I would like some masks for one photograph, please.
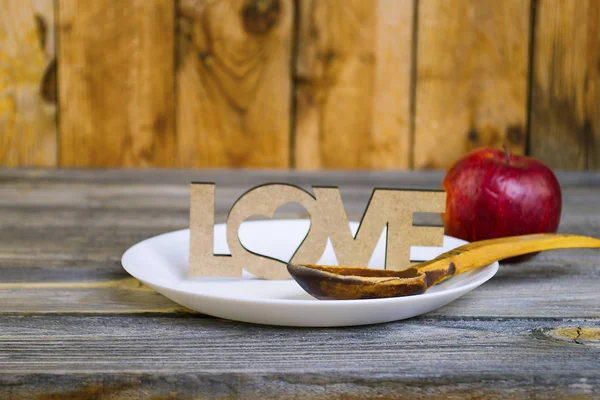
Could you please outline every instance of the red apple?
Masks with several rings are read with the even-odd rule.
[[[509,154],[508,148],[505,152],[489,148],[481,148],[471,152],[453,165],[447,173],[442,185],[447,194],[446,212],[443,217],[446,234],[469,241],[473,241],[527,234],[556,232],[559,224],[561,209],[561,192],[559,184],[553,172],[541,162],[529,157]]]

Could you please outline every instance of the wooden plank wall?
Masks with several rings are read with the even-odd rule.
[[[600,169],[600,59],[600,0],[206,0],[0,0],[0,166],[146,167],[250,167],[316,169],[368,169],[445,168],[471,148],[507,144],[513,152],[529,154],[559,169]]]
[[[409,167],[410,141],[410,89],[412,41],[413,0],[334,0],[328,1],[300,0],[297,56],[295,60],[296,89],[295,148],[295,166],[302,169],[323,168],[405,168]]]
[[[27,165],[40,166],[55,166],[57,162],[56,86],[55,39],[55,13],[53,0],[20,1],[16,0],[0,0],[0,165],[11,166]]]
[[[600,66],[599,53],[599,40],[600,2],[595,0],[560,1],[549,0],[538,0],[535,24],[535,52],[533,60],[532,82],[531,137],[531,152],[533,156],[550,161],[558,168],[571,169],[600,168],[600,135],[599,131],[600,89],[598,70]]]
[[[59,132],[59,158],[61,166],[173,166],[175,137],[173,112],[174,98],[173,74],[174,70],[174,5],[172,0],[128,0],[124,1],[102,0],[87,1],[77,0],[59,0],[58,5],[58,30],[59,46],[58,63],[60,127]]]
[[[187,167],[287,167],[290,163],[291,90],[292,86],[291,65],[294,8],[291,0],[222,0],[216,1],[180,0],[178,9],[177,90],[177,165]]]
[[[529,39],[530,5],[522,0],[483,1],[479,0],[422,0],[420,4],[418,18],[418,53],[416,67],[415,168],[445,168],[467,151],[483,146],[501,147],[506,143],[514,153],[523,153],[526,145],[527,96]]]

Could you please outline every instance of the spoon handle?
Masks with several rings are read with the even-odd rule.
[[[464,245],[444,253],[432,260],[414,265],[413,268],[428,275],[428,287],[441,282],[449,277],[470,271],[484,266],[496,261],[526,254],[547,250],[570,248],[600,248],[600,239],[583,236],[567,234],[533,234],[478,241]],[[432,271],[448,270],[447,274],[432,274]]]

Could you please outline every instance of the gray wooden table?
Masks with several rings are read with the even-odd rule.
[[[502,264],[500,272],[488,283],[442,309],[414,319],[372,326],[328,329],[300,329],[252,325],[213,318],[186,310],[128,276],[119,263],[125,249],[144,238],[188,226],[188,184],[191,180],[217,182],[217,220],[222,221],[233,201],[245,190],[260,183],[276,181],[304,185],[339,185],[350,217],[360,217],[373,187],[409,187],[438,188],[443,177],[441,172],[396,173],[310,173],[242,171],[188,171],[0,170],[0,398],[80,399],[113,398],[299,398],[462,398],[553,398],[563,396],[600,399],[600,251],[587,249],[544,252],[521,264]],[[600,173],[559,174],[565,198],[560,231],[600,237]]]

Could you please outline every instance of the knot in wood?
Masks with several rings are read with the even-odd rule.
[[[251,34],[258,35],[263,35],[269,32],[276,24],[280,17],[281,11],[281,5],[280,0],[246,0],[242,9],[242,18],[245,31]]]
[[[587,327],[579,326],[575,327],[571,326],[566,327],[548,328],[539,328],[534,333],[535,336],[541,339],[551,339],[565,342],[569,342],[580,345],[586,345],[595,347],[600,346],[600,327]]]
[[[525,134],[524,136],[523,128],[519,125],[509,125],[506,130],[506,137],[508,141],[514,144],[520,144],[522,143],[524,139]]]
[[[47,67],[42,78],[40,86],[40,95],[43,100],[49,103],[57,104],[57,78],[56,80],[57,72],[56,59],[53,59]]]
[[[478,142],[480,138],[480,136],[478,132],[475,128],[471,128],[467,133],[467,138],[469,142],[474,143]]]

